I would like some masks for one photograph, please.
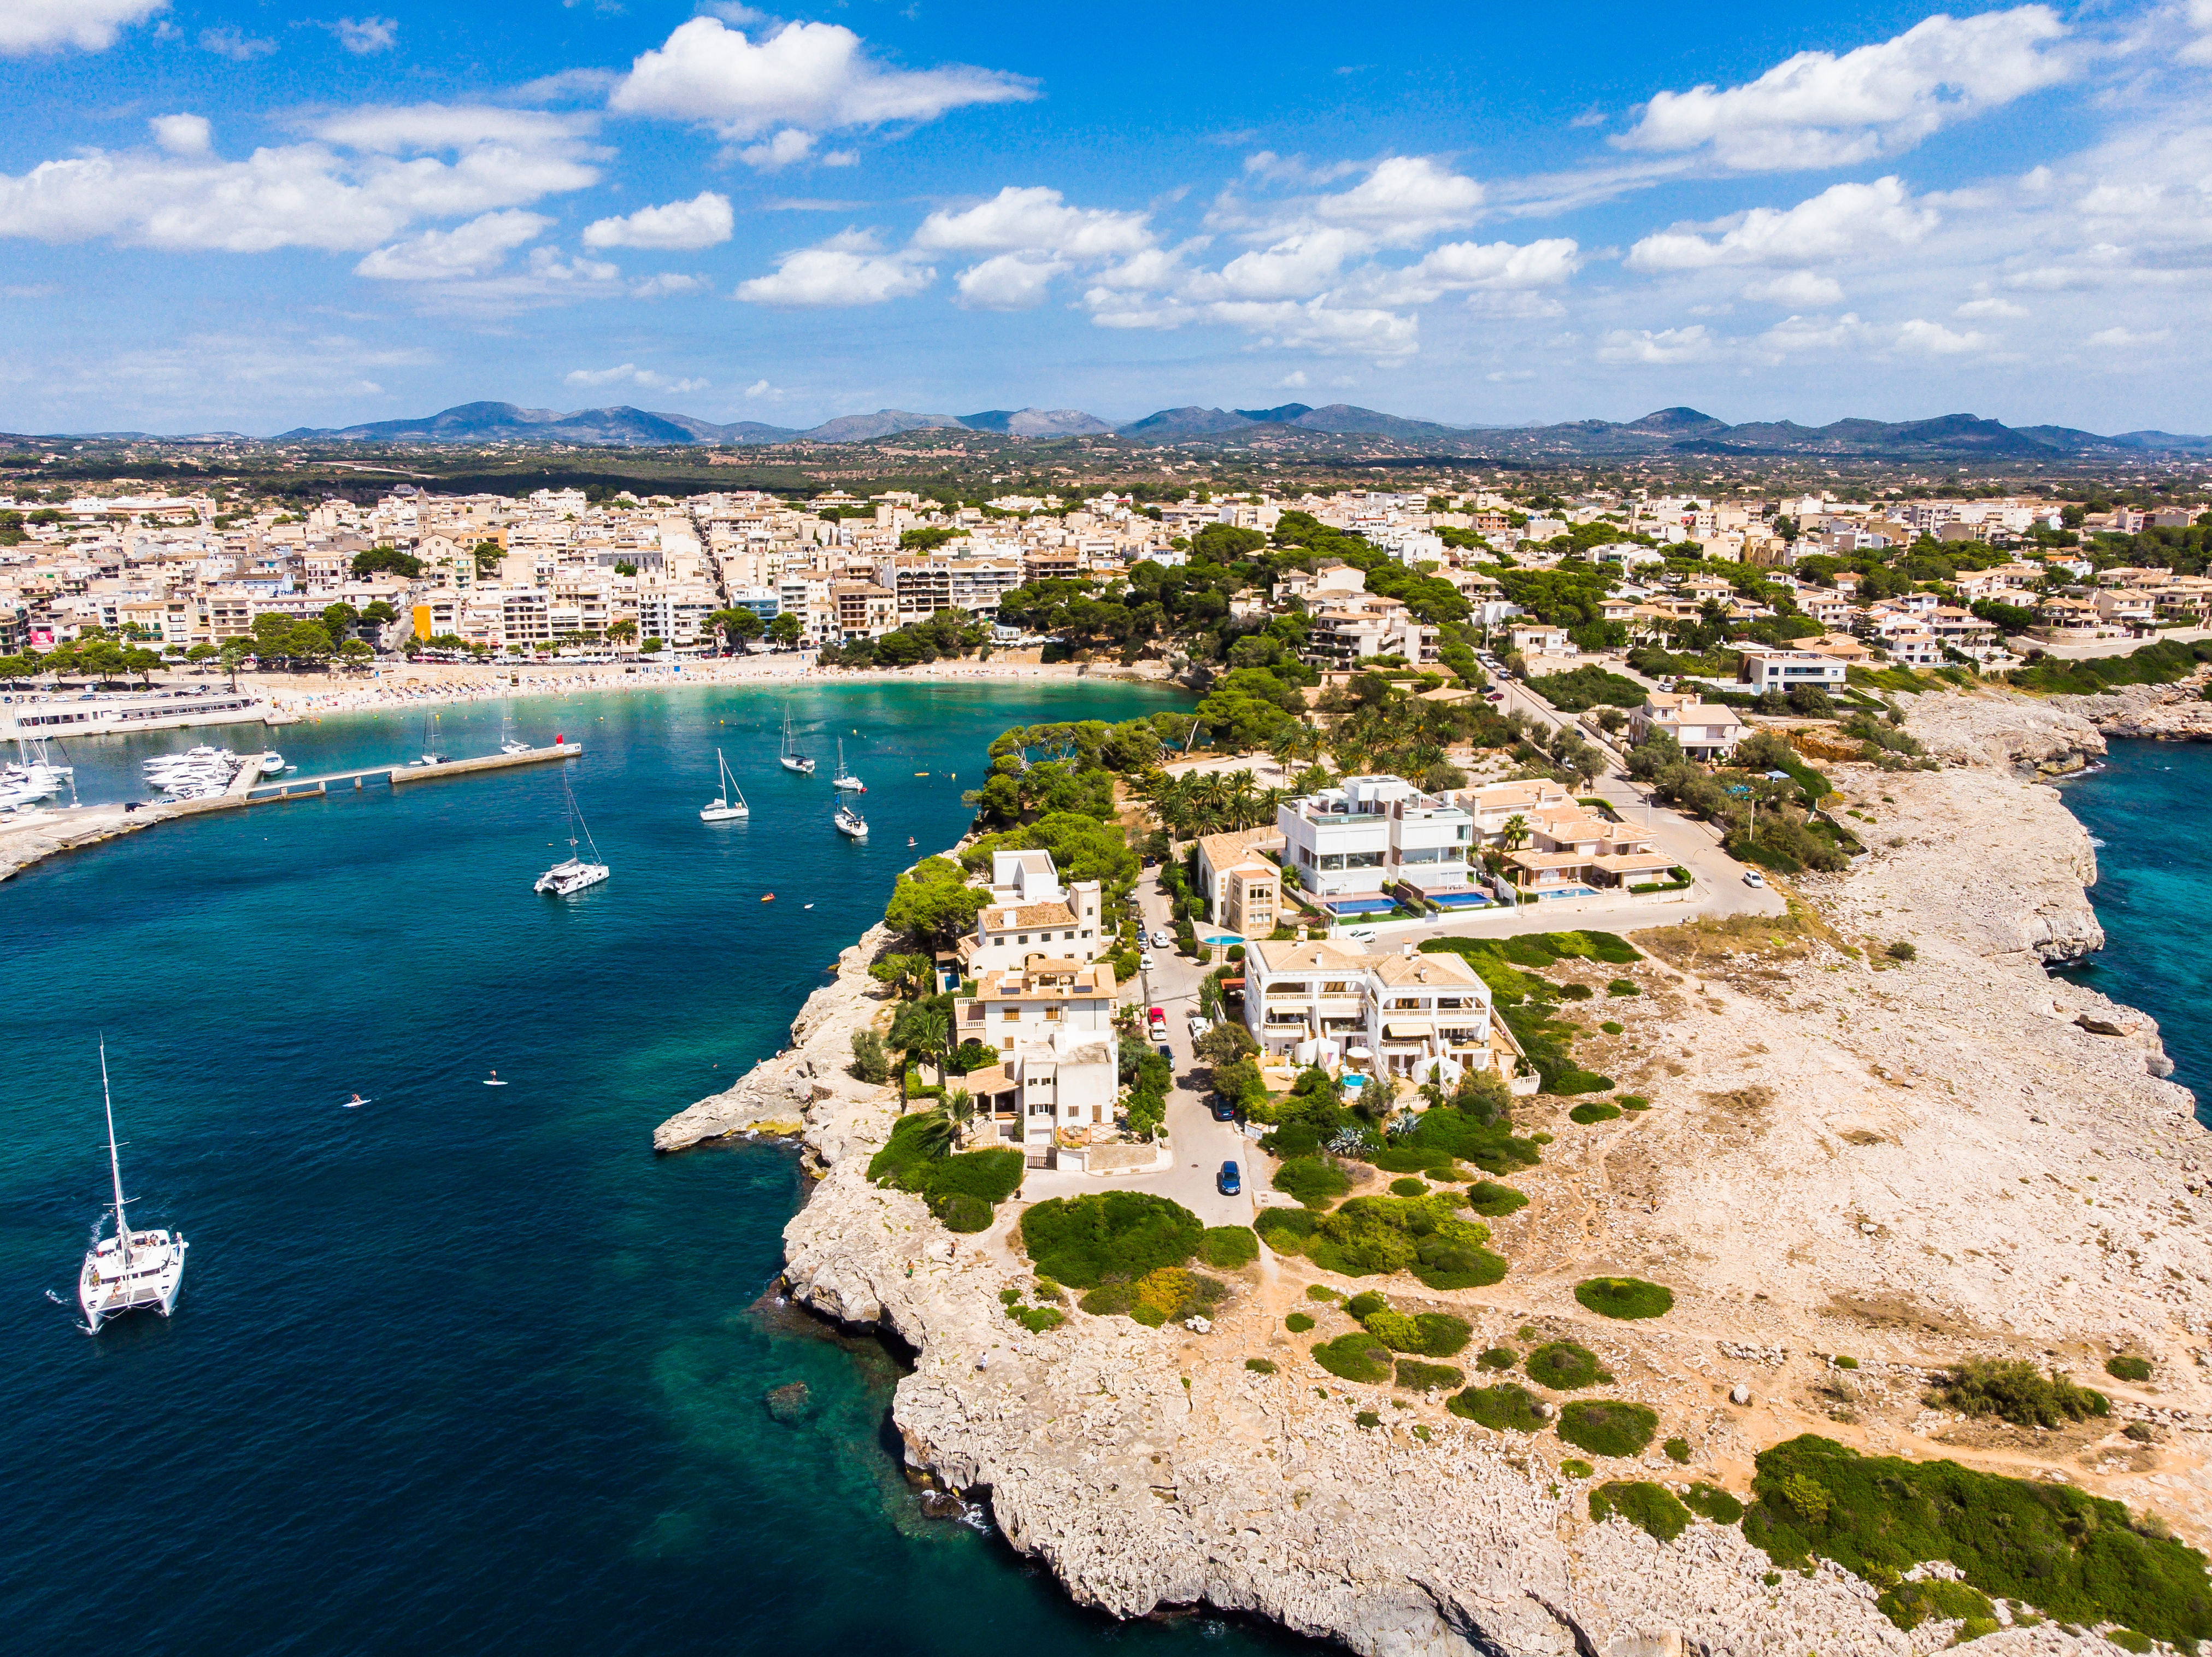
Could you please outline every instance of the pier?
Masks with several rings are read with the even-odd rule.
[[[281,777],[237,782],[219,801],[196,802],[203,806],[218,807],[231,803],[263,804],[289,799],[325,795],[331,786],[349,784],[358,791],[373,779],[395,789],[411,784],[577,758],[584,752],[581,743],[562,742],[549,746],[430,764],[381,765],[306,777]]]

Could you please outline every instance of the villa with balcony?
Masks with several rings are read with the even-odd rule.
[[[1392,776],[1346,777],[1340,786],[1285,802],[1278,807],[1277,827],[1283,836],[1283,870],[1320,906],[1339,918],[1387,913],[1404,897],[1449,908],[1479,906],[1488,900],[1469,880],[1468,857],[1474,841],[1473,819],[1465,809]]]
[[[1473,1069],[1494,1068],[1518,1087],[1519,1049],[1492,1015],[1492,992],[1465,959],[1449,953],[1372,955],[1324,942],[1261,942],[1255,943],[1246,962],[1246,1026],[1266,1054],[1299,1063],[1343,1064],[1354,1071],[1452,1083]]]

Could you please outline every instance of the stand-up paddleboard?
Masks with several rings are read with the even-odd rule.
[[[343,1108],[359,1108],[374,1101],[356,1093],[344,1102]]]
[[[508,1084],[499,1079],[495,1069],[483,1081],[483,1086],[503,1087]]]

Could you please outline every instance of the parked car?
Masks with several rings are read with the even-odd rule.
[[[1373,941],[1378,935],[1376,929],[1370,927],[1361,927],[1349,929],[1346,935],[1351,940],[1364,943]]]
[[[1156,948],[1164,949],[1172,947],[1175,943],[1175,935],[1171,930],[1165,929],[1155,929],[1152,938],[1152,946]]]
[[[1188,1028],[1194,1042],[1212,1026],[1212,1020],[1203,1015],[1194,1014],[1188,1020]]]
[[[1765,884],[1761,874],[1755,869],[1746,871],[1742,880],[1747,886],[1753,887],[1763,887]]]
[[[1211,1114],[1215,1121],[1225,1123],[1233,1122],[1236,1118],[1236,1107],[1232,1102],[1216,1095],[1210,1101]]]
[[[1232,1160],[1224,1161],[1217,1176],[1217,1186],[1221,1194],[1232,1196],[1241,1193],[1241,1175],[1237,1163]]]
[[[1159,1056],[1172,1063],[1175,1058],[1175,1055],[1170,1045],[1165,1042],[1157,1043],[1156,1050]]]
[[[1139,960],[1140,970],[1148,971],[1154,966],[1154,959],[1149,949],[1139,953]]]
[[[1164,1012],[1161,1008],[1154,1007],[1150,1009],[1147,1020],[1150,1036],[1157,1043],[1165,1041],[1168,1028]]]

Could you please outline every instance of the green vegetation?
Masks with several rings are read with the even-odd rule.
[[[1674,1541],[1688,1526],[1691,1511],[1665,1486],[1648,1481],[1611,1481],[1593,1489],[1589,1495],[1589,1510],[1593,1521],[1601,1522],[1614,1513],[1662,1543]]]
[[[1656,1412],[1645,1406],[1620,1400],[1577,1400],[1562,1407],[1557,1431],[1565,1441],[1597,1455],[1617,1457],[1637,1455],[1650,1442],[1657,1423]]]
[[[988,895],[981,888],[968,885],[968,873],[951,859],[931,856],[899,877],[885,909],[884,923],[918,949],[927,952],[949,947],[959,937],[971,932]]]
[[[2000,1625],[1989,1597],[1965,1583],[1944,1579],[1899,1582],[1884,1592],[1877,1599],[1877,1606],[1902,1630],[1909,1632],[1929,1618],[1960,1621],[1963,1623],[1954,1644],[1996,1630]]]
[[[1504,1383],[1487,1387],[1470,1387],[1455,1395],[1446,1404],[1450,1412],[1490,1429],[1533,1433],[1541,1429],[1545,1419],[1537,1397],[1516,1383]]]
[[[1065,1321],[1066,1314],[1060,1307],[1049,1306],[1041,1307],[1023,1307],[1016,1305],[1007,1307],[1008,1316],[1030,1333],[1041,1333],[1059,1326]]]
[[[1617,1021],[1607,1020],[1601,1024],[1600,1028],[1606,1035],[1617,1036],[1625,1033],[1625,1026]]]
[[[1440,1289],[1481,1286],[1501,1280],[1506,1270],[1505,1260],[1481,1247],[1490,1236],[1486,1227],[1455,1217],[1455,1198],[1441,1195],[1419,1198],[1371,1197],[1352,1198],[1328,1215],[1279,1209],[1264,1209],[1255,1222],[1272,1249],[1285,1254],[1303,1253],[1322,1269],[1352,1277],[1408,1270],[1430,1288]]]
[[[1277,1373],[1277,1365],[1269,1359],[1255,1357],[1246,1359],[1244,1367],[1249,1371],[1265,1375],[1271,1375]]]
[[[1640,988],[1633,980],[1624,978],[1616,978],[1610,981],[1607,987],[1608,996],[1613,997],[1627,997],[1640,996]]]
[[[1559,1465],[1559,1472],[1563,1477],[1574,1479],[1585,1479],[1593,1476],[1595,1470],[1592,1465],[1577,1458],[1563,1458]]]
[[[1538,1347],[1528,1355],[1526,1368],[1531,1380],[1554,1391],[1575,1391],[1612,1380],[1594,1353],[1571,1340],[1554,1342]]]
[[[1496,1010],[1519,1042],[1547,1093],[1565,1096],[1611,1090],[1611,1080],[1581,1069],[1571,1057],[1577,1026],[1550,1016],[1561,990],[1528,969],[1546,967],[1562,960],[1591,959],[1614,965],[1631,965],[1643,957],[1618,935],[1601,932],[1579,931],[1526,935],[1500,939],[1447,937],[1423,941],[1423,953],[1454,953],[1467,959],[1492,990]]]
[[[1447,1390],[1461,1386],[1464,1380],[1463,1371],[1454,1366],[1402,1358],[1396,1362],[1395,1386],[1404,1390],[1424,1392]]]
[[[1293,1333],[1308,1332],[1315,1327],[1316,1320],[1311,1315],[1302,1312],[1295,1312],[1287,1315],[1285,1320],[1285,1328]]]
[[[1385,1306],[1366,1313],[1361,1319],[1364,1329],[1396,1351],[1437,1357],[1453,1355],[1465,1348],[1471,1337],[1471,1327],[1465,1320],[1448,1313],[1425,1313],[1409,1317]]]
[[[1577,1301],[1587,1309],[1603,1316],[1624,1319],[1648,1319],[1662,1315],[1671,1309],[1674,1300],[1670,1288],[1632,1277],[1601,1277],[1583,1281],[1575,1290]]]
[[[1663,1441],[1662,1449],[1669,1459],[1680,1465],[1686,1465],[1692,1459],[1692,1448],[1687,1440],[1680,1437],[1672,1437]]]
[[[1465,1075],[1447,1100],[1439,1089],[1431,1089],[1431,1108],[1419,1115],[1409,1130],[1395,1136],[1375,1157],[1376,1166],[1389,1169],[1419,1169],[1438,1184],[1468,1177],[1455,1167],[1462,1160],[1492,1174],[1537,1165],[1541,1154],[1534,1141],[1513,1135],[1509,1089],[1494,1070],[1486,1069]]]
[[[1308,1285],[1304,1294],[1309,1301],[1328,1302],[1341,1301],[1345,1298],[1340,1292],[1326,1285],[1316,1283]]]
[[[1038,1271],[1073,1287],[1093,1288],[1112,1278],[1131,1281],[1162,1267],[1183,1265],[1194,1254],[1205,1228],[1195,1215],[1172,1201],[1142,1192],[1120,1191],[1045,1200],[1025,1209],[1019,1222],[1024,1245]]]
[[[1364,1429],[1371,1429],[1381,1426],[1381,1418],[1378,1413],[1370,1410],[1362,1410],[1354,1416],[1355,1424]]]
[[[1743,1519],[1745,1535],[1784,1567],[1805,1567],[1818,1554],[1887,1590],[1917,1563],[1946,1559],[1983,1593],[2027,1603],[2054,1617],[2086,1624],[2115,1621],[2148,1636],[2184,1645],[2212,1636],[2212,1592],[2202,1553],[2157,1534],[2151,1520],[2135,1526],[2121,1504],[2089,1496],[2069,1485],[1981,1473],[1948,1460],[1926,1463],[1864,1456],[1830,1440],[1806,1435],[1759,1453],[1753,1503]]]
[[[1259,1243],[1257,1236],[1249,1226],[1207,1228],[1201,1235],[1197,1252],[1198,1257],[1204,1264],[1222,1270],[1237,1270],[1257,1259]]]
[[[1468,1188],[1466,1194],[1468,1206],[1475,1213],[1489,1218],[1504,1217],[1527,1205],[1528,1200],[1523,1193],[1510,1186],[1486,1179],[1475,1182]]]
[[[1127,1315],[1137,1322],[1155,1327],[1210,1312],[1228,1293],[1227,1285],[1176,1266],[1160,1267],[1133,1281],[1109,1280],[1086,1294],[1078,1304],[1091,1315]]]
[[[1345,1380],[1372,1384],[1390,1381],[1394,1373],[1394,1362],[1389,1348],[1373,1336],[1358,1331],[1313,1346],[1312,1356],[1326,1371]]]
[[[1288,1194],[1309,1209],[1322,1209],[1350,1190],[1350,1179],[1340,1164],[1331,1158],[1316,1155],[1294,1158],[1282,1162],[1273,1179],[1273,1188]]]
[[[2006,678],[2016,688],[2052,694],[2093,695],[2125,685],[2172,683],[2187,676],[2201,662],[2212,661],[2212,640],[2193,643],[2161,639],[2124,655],[2069,661],[2046,658],[2011,672]]]
[[[2148,1360],[2136,1355],[2118,1355],[2107,1359],[2105,1367],[2106,1373],[2117,1380],[2137,1383],[2148,1381],[2153,1368]]]
[[[1745,1513],[1744,1504],[1724,1489],[1705,1483],[1697,1483],[1682,1495],[1682,1499],[1692,1510],[1717,1524],[1727,1525],[1739,1523]]]
[[[1604,1101],[1589,1101],[1574,1106],[1569,1112],[1571,1121],[1583,1125],[1591,1125],[1601,1121],[1617,1119],[1623,1114],[1618,1106]]]
[[[1477,1362],[1479,1368],[1493,1371],[1510,1371],[1517,1366],[1519,1355],[1511,1348],[1500,1345],[1486,1349],[1478,1357]]]
[[[1935,1394],[1945,1406],[1970,1416],[1994,1416],[2018,1426],[2051,1428],[2108,1413],[2110,1404],[2102,1394],[2075,1384],[2059,1371],[2045,1374],[2027,1362],[1970,1359],[1936,1381]]]
[[[1638,682],[1590,664],[1566,672],[1528,679],[1528,687],[1560,711],[1578,713],[1601,704],[1629,709],[1642,707],[1650,694],[1647,687]]]
[[[1617,1096],[1615,1101],[1622,1111],[1633,1113],[1648,1111],[1650,1107],[1650,1101],[1642,1095],[1629,1094]]]
[[[988,1228],[994,1208],[1020,1188],[1026,1162],[1021,1152],[1002,1148],[953,1154],[959,1133],[959,1124],[940,1111],[913,1113],[899,1118],[884,1146],[871,1160],[867,1175],[874,1182],[921,1194],[934,1215],[955,1232],[975,1232]]]
[[[854,1033],[850,1041],[854,1056],[853,1072],[857,1079],[876,1084],[888,1082],[891,1074],[891,1063],[881,1034],[873,1029],[861,1029]]]
[[[1388,1188],[1391,1194],[1402,1197],[1418,1197],[1426,1195],[1430,1187],[1420,1179],[1407,1177],[1391,1181]]]

